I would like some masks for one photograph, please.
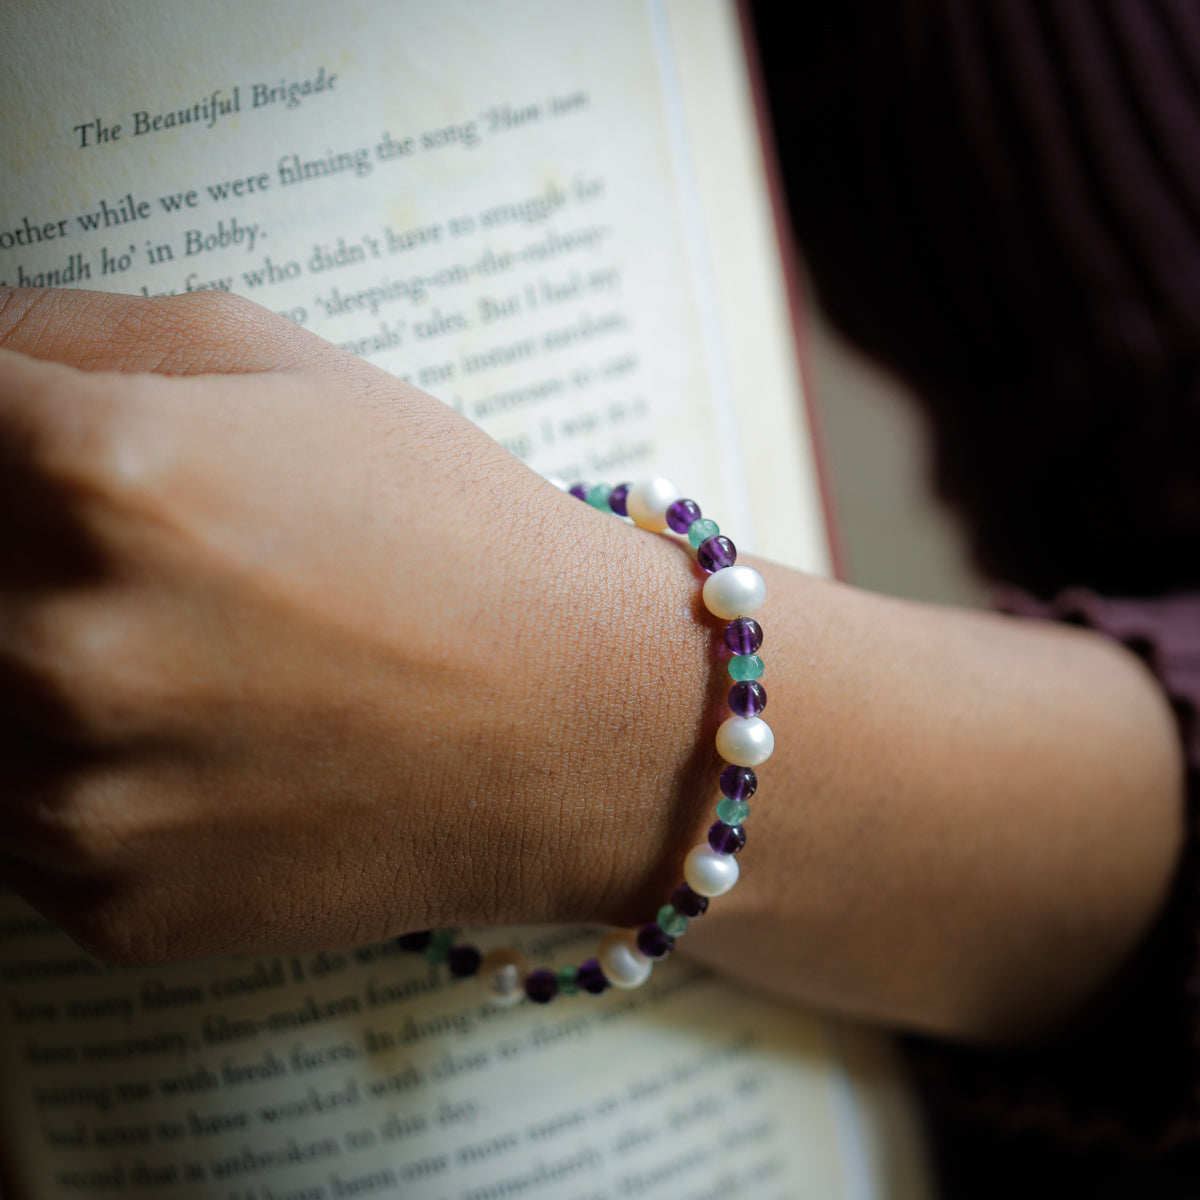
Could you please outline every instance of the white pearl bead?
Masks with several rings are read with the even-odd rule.
[[[705,605],[713,615],[728,620],[753,614],[762,606],[766,597],[766,585],[761,575],[751,567],[735,565],[720,570],[709,576],[703,586],[703,598]]]
[[[668,479],[657,477],[640,481],[630,487],[626,500],[627,513],[639,527],[655,532],[661,532],[667,528],[666,511],[673,502],[680,498],[680,492]]]
[[[693,848],[684,862],[684,878],[692,890],[703,896],[714,897],[725,894],[737,883],[740,868],[734,855],[720,855],[705,842]]]
[[[527,972],[524,956],[514,948],[506,947],[489,952],[482,958],[478,971],[478,977],[487,999],[498,1007],[511,1007],[524,998],[524,979]]]
[[[604,975],[614,987],[621,989],[633,989],[645,983],[652,971],[652,961],[637,951],[636,934],[630,931],[619,931],[606,936],[600,944],[597,957]]]
[[[768,724],[757,716],[748,717],[730,716],[718,728],[715,739],[717,751],[727,762],[744,767],[755,767],[766,761],[773,752],[775,744],[773,732]]]

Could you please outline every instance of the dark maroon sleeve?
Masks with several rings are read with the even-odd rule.
[[[1141,658],[1164,689],[1177,720],[1187,773],[1187,843],[1169,903],[1149,936],[1111,985],[1086,1011],[1052,1039],[999,1053],[913,1040],[914,1058],[924,1087],[934,1104],[958,1123],[958,1138],[969,1137],[971,1125],[999,1130],[1017,1142],[1112,1150],[1112,1163],[1129,1160],[1129,1153],[1184,1161],[1200,1196],[1200,1156],[1200,909],[1200,591],[1150,599],[1108,599],[1086,590],[1070,590],[1047,604],[1013,591],[1000,597],[1000,607],[1018,616],[1059,621],[1100,631],[1121,642]]]

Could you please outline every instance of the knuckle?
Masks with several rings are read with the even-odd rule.
[[[129,738],[146,726],[162,702],[152,658],[148,655],[144,637],[137,636],[133,614],[104,606],[80,613],[77,605],[62,603],[55,605],[44,604],[21,624],[22,670],[34,708],[30,714],[53,735],[84,745],[113,744]]]
[[[148,490],[156,475],[153,451],[155,439],[148,437],[147,406],[140,402],[147,382],[139,377],[95,377],[79,404],[68,409],[59,406],[55,417],[50,418],[34,452],[39,473],[63,495],[77,503],[108,508],[123,506]]]
[[[30,535],[39,530],[55,539],[44,550],[62,550],[61,540],[85,537],[99,515],[130,506],[140,497],[149,498],[158,481],[161,437],[155,437],[144,379],[90,376],[64,393],[55,379],[42,380],[29,394],[26,425],[8,447],[9,466],[22,481],[25,498],[22,508],[22,523],[28,524]]]
[[[103,868],[110,857],[96,834],[93,816],[72,799],[49,806],[43,806],[28,815],[28,819],[35,827],[28,840],[35,846],[38,859],[58,870],[71,873],[90,872]]]
[[[21,815],[23,841],[42,864],[57,871],[84,878],[94,878],[116,870],[136,851],[142,822],[135,805],[124,801],[119,781],[85,771],[77,771],[74,777],[64,782],[50,794],[28,804]]]

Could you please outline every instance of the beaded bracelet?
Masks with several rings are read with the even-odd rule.
[[[757,653],[763,642],[763,629],[752,617],[765,601],[765,583],[758,571],[736,564],[736,547],[692,500],[684,498],[667,479],[653,478],[636,484],[571,486],[569,493],[596,508],[630,520],[643,529],[685,535],[706,575],[702,600],[712,614],[728,621],[723,638],[732,655],[727,670],[734,681],[727,698],[731,714],[716,731],[716,748],[727,764],[718,777],[722,797],[716,807],[718,820],[709,828],[707,841],[693,848],[685,859],[684,878],[653,919],[636,930],[617,930],[604,938],[595,956],[576,966],[528,971],[522,953],[511,946],[483,953],[473,945],[457,942],[454,930],[423,931],[395,939],[402,950],[424,954],[433,964],[445,963],[454,977],[479,976],[488,1000],[505,1007],[526,999],[545,1005],[557,995],[600,994],[609,988],[634,989],[648,980],[654,961],[667,957],[692,920],[706,913],[710,899],[727,893],[739,879],[737,856],[746,844],[745,823],[758,782],[754,769],[773,753],[775,736],[760,716],[766,705],[766,692],[759,681],[765,665]]]

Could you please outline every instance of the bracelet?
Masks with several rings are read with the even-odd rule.
[[[752,617],[765,601],[765,583],[758,571],[736,564],[736,547],[691,499],[685,499],[667,479],[654,478],[634,484],[570,486],[568,493],[596,508],[630,520],[639,527],[658,533],[670,530],[687,538],[704,573],[703,601],[710,613],[727,621],[723,640],[732,654],[727,668],[734,682],[727,697],[731,714],[716,731],[716,748],[727,764],[718,777],[722,797],[716,806],[717,820],[708,831],[707,841],[691,849],[684,862],[684,879],[651,921],[634,930],[617,930],[604,938],[595,956],[576,966],[528,970],[522,953],[509,946],[483,953],[475,946],[457,941],[455,930],[422,931],[395,938],[399,949],[422,954],[433,964],[445,963],[454,978],[479,977],[488,1000],[503,1008],[527,999],[543,1005],[559,995],[601,994],[610,987],[633,989],[647,982],[654,962],[668,956],[691,921],[706,913],[710,899],[727,893],[739,879],[738,855],[747,841],[744,826],[757,785],[755,770],[774,752],[774,735],[760,715],[766,706],[766,693],[760,681],[765,666],[757,653],[763,642],[763,629]]]

